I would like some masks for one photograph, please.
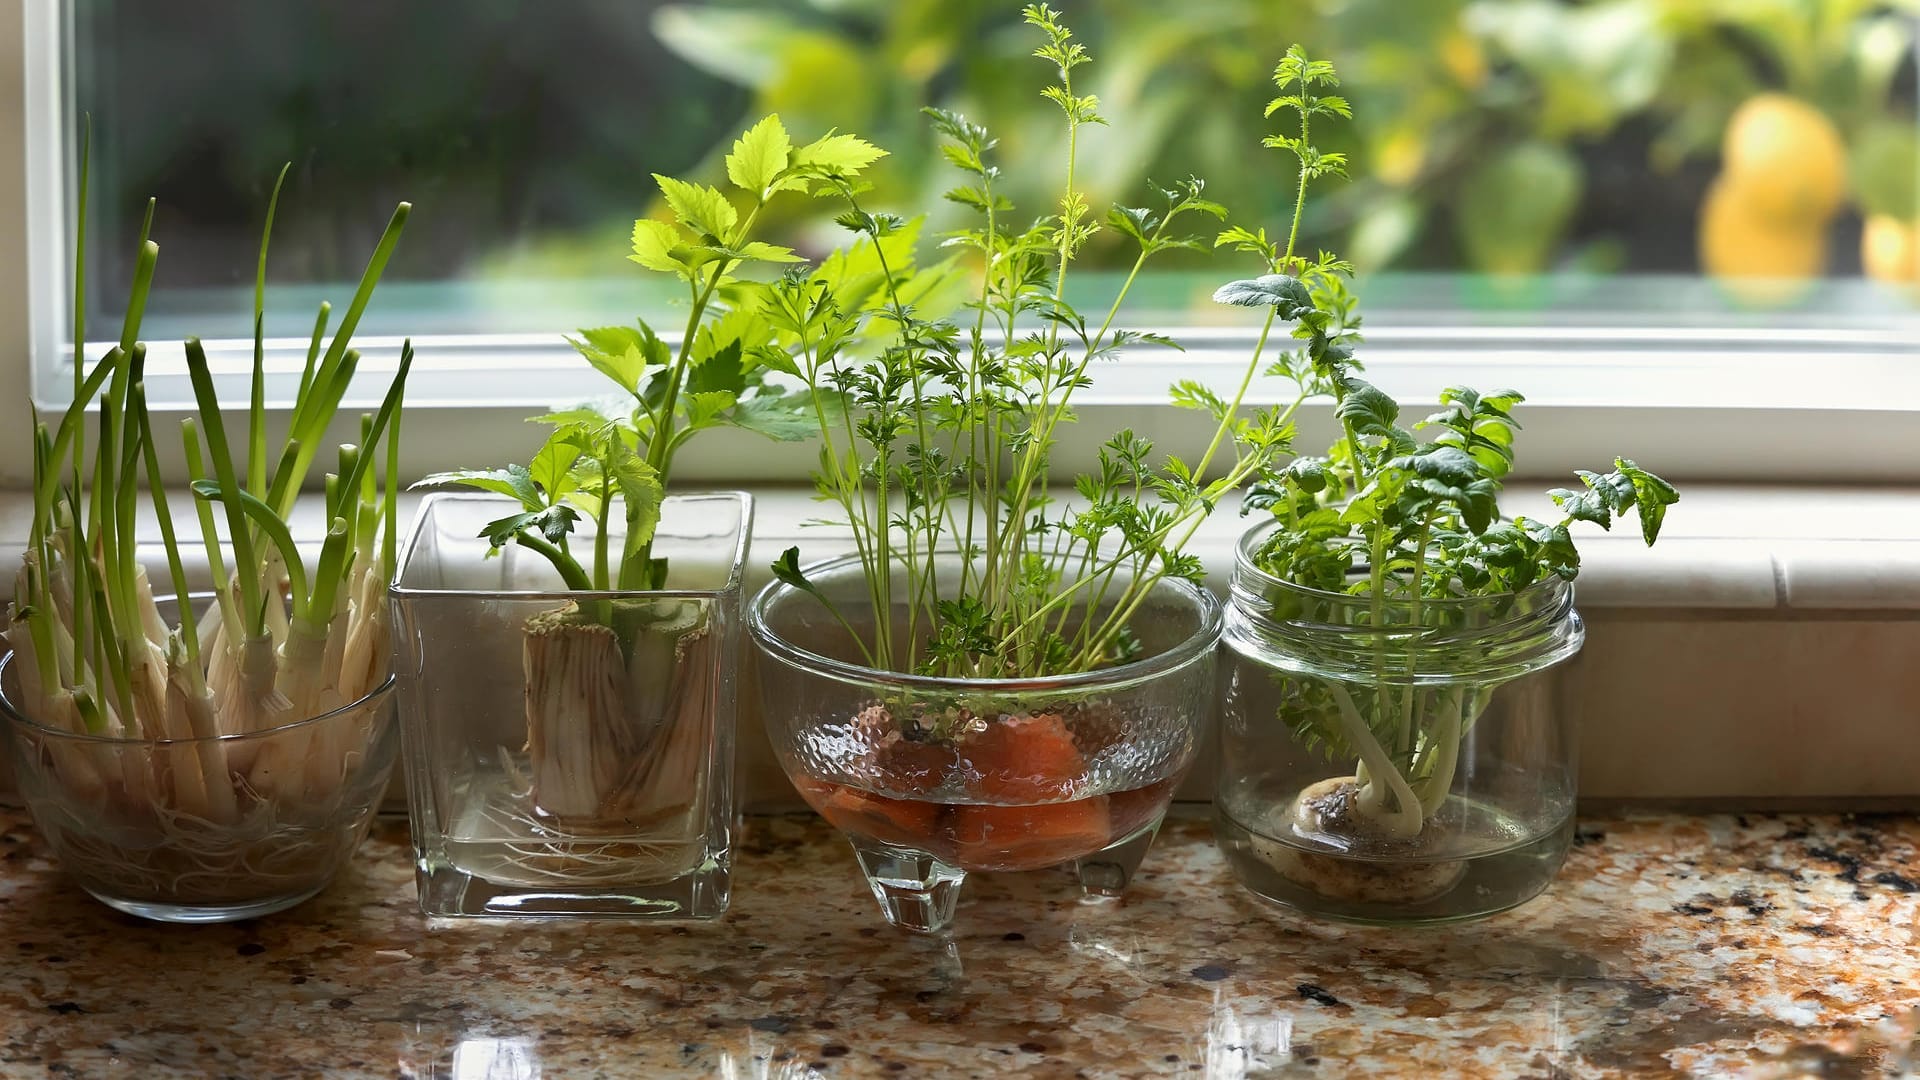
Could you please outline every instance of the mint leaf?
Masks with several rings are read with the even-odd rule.
[[[1574,491],[1556,487],[1548,492],[1549,496],[1571,519],[1590,522],[1610,531],[1612,521],[1612,510],[1604,496],[1597,490]]]
[[[1312,299],[1306,286],[1298,279],[1288,275],[1271,274],[1253,279],[1246,279],[1230,282],[1216,290],[1213,296],[1215,302],[1237,306],[1260,307],[1270,306],[1277,309],[1281,318],[1293,320],[1302,312],[1313,308]]]
[[[1664,519],[1666,508],[1679,500],[1679,492],[1667,481],[1639,467],[1630,459],[1618,458],[1615,464],[1619,474],[1627,478],[1634,489],[1638,514],[1645,543],[1652,546],[1655,542]]]
[[[1396,431],[1394,426],[1399,410],[1397,403],[1388,395],[1371,384],[1355,377],[1347,376],[1340,381],[1344,396],[1335,413],[1336,417],[1350,425],[1359,434],[1392,439]]]

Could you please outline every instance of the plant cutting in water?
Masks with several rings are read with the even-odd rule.
[[[865,576],[865,611],[838,604],[800,566],[796,548],[772,567],[780,581],[818,597],[849,637],[849,653],[871,669],[957,679],[1031,679],[1097,671],[1143,656],[1134,621],[1158,586],[1170,581],[1201,582],[1204,567],[1185,547],[1218,502],[1287,454],[1302,394],[1285,407],[1243,410],[1247,388],[1268,362],[1285,375],[1301,361],[1268,353],[1277,324],[1296,324],[1296,336],[1326,339],[1308,288],[1336,280],[1343,266],[1327,256],[1300,258],[1295,249],[1306,190],[1312,180],[1342,172],[1341,155],[1320,153],[1310,141],[1312,118],[1348,108],[1339,98],[1305,93],[1326,68],[1295,50],[1279,67],[1281,86],[1298,92],[1274,104],[1298,115],[1298,134],[1271,138],[1303,161],[1292,218],[1282,239],[1239,226],[1216,230],[1210,244],[1257,257],[1263,276],[1222,287],[1216,300],[1266,308],[1264,324],[1231,398],[1193,380],[1172,387],[1173,403],[1210,414],[1212,438],[1187,456],[1165,454],[1133,431],[1119,431],[1101,445],[1098,469],[1073,478],[1074,500],[1055,501],[1052,455],[1097,364],[1135,347],[1180,348],[1168,337],[1117,327],[1133,285],[1150,261],[1168,251],[1210,246],[1193,228],[1229,216],[1194,177],[1156,190],[1149,206],[1094,209],[1076,183],[1077,150],[1086,127],[1107,122],[1079,83],[1090,56],[1052,8],[1034,4],[1023,11],[1057,80],[1043,92],[1063,113],[1061,179],[1053,205],[1025,216],[1008,199],[989,130],[951,111],[927,110],[946,157],[964,180],[945,196],[975,212],[975,223],[945,239],[963,261],[920,270],[912,261],[914,222],[866,207],[856,185],[832,181],[848,207],[838,219],[879,262],[877,277],[838,282],[798,271],[776,283],[765,313],[781,335],[783,370],[807,385],[823,447],[815,481],[821,499],[838,505]],[[878,766],[891,788],[931,794],[967,777],[961,800],[995,804],[1071,799],[1120,722],[1096,702],[1050,702],[1002,724],[1007,705],[962,698],[883,703],[863,721],[887,728],[880,741],[921,761],[912,769]],[[991,827],[973,819],[1001,808],[964,806],[946,826],[964,850],[973,833],[1032,837],[1017,863],[1037,865],[1099,848],[1114,837],[1103,807],[1066,801]],[[1068,302],[1075,256],[1100,228],[1127,238],[1138,252],[1121,285],[1098,307]],[[813,793],[826,812],[904,837],[926,834],[925,808],[873,792]],[[928,301],[963,265],[975,272],[960,314],[944,318]]]
[[[1369,641],[1368,677],[1357,682],[1288,676],[1280,714],[1299,740],[1336,760],[1356,761],[1355,773],[1310,786],[1295,802],[1292,827],[1302,835],[1357,837],[1381,845],[1380,851],[1414,855],[1443,815],[1466,738],[1498,684],[1431,686],[1421,682],[1422,664],[1444,664],[1446,642],[1485,610],[1460,601],[1490,597],[1512,606],[1528,587],[1551,578],[1573,581],[1581,564],[1570,529],[1583,522],[1605,528],[1632,512],[1648,545],[1655,543],[1667,507],[1679,499],[1672,485],[1623,457],[1605,474],[1581,471],[1582,488],[1552,490],[1560,520],[1504,519],[1497,499],[1513,466],[1514,409],[1523,399],[1519,393],[1454,387],[1441,393],[1440,410],[1408,429],[1400,426],[1400,405],[1363,377],[1353,349],[1360,341],[1356,301],[1337,272],[1308,272],[1302,292],[1266,297],[1257,281],[1238,285],[1251,303],[1273,302],[1296,313],[1306,341],[1288,371],[1312,397],[1330,399],[1341,433],[1325,455],[1299,457],[1268,472],[1247,496],[1247,509],[1269,509],[1278,521],[1273,537],[1254,555],[1258,569],[1295,585],[1365,601],[1327,608],[1355,611]],[[1311,115],[1327,109],[1311,87],[1335,80],[1330,66],[1299,67],[1298,92],[1277,102]],[[1423,875],[1391,863],[1413,893],[1451,886],[1459,866],[1440,862]],[[1292,871],[1311,876],[1345,873],[1341,868],[1303,860]],[[1469,636],[1455,649],[1476,649]]]
[[[56,426],[35,422],[34,516],[11,610],[8,698],[35,724],[99,739],[61,741],[39,767],[59,773],[55,787],[76,794],[70,822],[41,823],[69,833],[62,857],[80,875],[190,902],[202,892],[224,896],[236,880],[310,876],[343,840],[334,811],[376,717],[371,709],[354,725],[323,723],[268,740],[223,741],[213,737],[261,733],[351,706],[388,679],[388,626],[384,587],[394,565],[399,408],[412,355],[408,344],[378,412],[361,417],[359,444],[339,446],[337,469],[325,476],[326,537],[311,560],[296,546],[287,520],[361,358],[349,343],[400,235],[410,206],[398,205],[332,338],[325,303],[315,322],[287,437],[271,455],[265,421],[264,302],[267,250],[280,185],[268,207],[254,290],[254,357],[247,426],[230,441],[205,352],[197,338],[184,344],[199,413],[180,422],[214,598],[195,611],[160,463],[142,376],[148,347],[137,339],[160,248],[149,237],[154,205],[149,202],[121,337],[89,371],[84,345],[87,166],[83,155],[75,255],[73,400]],[[169,626],[138,552],[134,521],[144,499],[157,520],[179,622]],[[99,816],[144,822],[139,840],[118,845],[86,824]]]
[[[484,811],[519,838],[512,858],[547,882],[629,884],[641,876],[673,877],[702,852],[699,833],[712,780],[703,764],[714,736],[713,669],[722,641],[711,608],[699,599],[643,594],[671,588],[671,566],[652,550],[675,457],[696,434],[728,425],[784,440],[805,438],[811,431],[812,402],[767,380],[768,373],[790,368],[764,306],[770,286],[751,277],[756,270],[801,262],[792,250],[754,238],[754,225],[769,202],[852,180],[884,152],[850,134],[832,133],[796,146],[778,116],[768,116],[739,137],[725,161],[731,191],[666,176],[654,177],[674,220],[637,220],[629,260],[683,285],[690,305],[676,342],[662,337],[646,322],[582,330],[570,344],[619,389],[617,395],[534,418],[552,430],[528,464],[430,475],[422,485],[457,484],[507,496],[519,506],[481,531],[493,554],[513,544],[542,556],[575,599],[528,619],[524,626],[526,740],[524,766],[506,746],[499,753],[519,788]],[[870,273],[855,256],[837,256],[820,273]]]

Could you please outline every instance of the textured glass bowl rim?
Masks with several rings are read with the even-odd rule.
[[[1253,554],[1268,535],[1278,530],[1281,523],[1277,519],[1258,524],[1246,530],[1236,544],[1234,586],[1238,586],[1243,575],[1257,587],[1274,587],[1322,602],[1341,604],[1362,604],[1370,602],[1367,595],[1323,590],[1301,585],[1273,575],[1258,567],[1253,560]],[[1462,597],[1421,598],[1421,608],[1466,609],[1479,605],[1492,605],[1518,597],[1564,593],[1567,606],[1571,608],[1572,583],[1561,578],[1549,576],[1518,591]],[[1387,607],[1412,607],[1406,599],[1385,600]],[[1361,626],[1357,629],[1370,633],[1375,632]]]
[[[690,492],[668,492],[666,499],[696,500],[707,499],[735,501],[741,509],[741,516],[727,583],[714,589],[612,590],[511,590],[408,587],[400,584],[404,569],[410,564],[425,529],[431,507],[439,502],[495,502],[505,505],[518,505],[508,497],[489,492],[441,491],[427,493],[415,513],[411,527],[397,559],[393,577],[388,586],[389,595],[397,599],[460,597],[494,597],[544,601],[633,599],[638,598],[712,598],[743,591],[744,568],[752,530],[754,503],[752,494],[738,489]]]
[[[766,611],[778,597],[799,590],[777,579],[761,589],[748,606],[747,625],[755,641],[773,657],[799,668],[845,681],[910,688],[941,694],[974,694],[985,692],[1016,694],[1047,693],[1137,683],[1178,669],[1216,648],[1224,626],[1223,604],[1212,592],[1183,579],[1162,579],[1161,584],[1183,592],[1200,608],[1201,625],[1193,634],[1172,648],[1146,658],[1113,667],[1065,675],[1028,678],[955,678],[895,672],[823,656],[798,646],[775,634],[765,621]],[[854,553],[811,564],[801,571],[810,576],[861,566],[860,556]],[[959,552],[944,550],[935,554],[957,557]]]
[[[79,733],[49,727],[28,716],[14,704],[5,689],[5,673],[18,656],[10,647],[0,657],[0,709],[10,721],[44,735],[74,743],[133,747],[188,747],[200,744],[221,744],[263,741],[300,729],[321,724],[344,715],[378,705],[396,686],[396,676],[390,673],[380,685],[353,701],[318,715],[297,720],[259,731],[208,736],[151,740]]]

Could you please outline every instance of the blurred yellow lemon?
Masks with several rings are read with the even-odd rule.
[[[1400,128],[1387,136],[1381,143],[1375,153],[1374,175],[1383,182],[1393,186],[1404,186],[1417,178],[1426,159],[1425,140],[1419,131],[1408,128]]]
[[[1782,304],[1802,294],[1823,270],[1826,260],[1825,222],[1802,218],[1783,221],[1757,213],[1742,189],[1722,178],[1710,188],[1700,214],[1699,246],[1703,268],[1739,300],[1758,305]]]
[[[1866,276],[1886,283],[1910,286],[1920,285],[1920,221],[1904,222],[1891,215],[1876,214],[1866,217],[1862,238],[1862,260]]]
[[[1752,214],[1765,217],[1782,226],[1796,224],[1807,227],[1826,224],[1847,195],[1847,154],[1839,131],[1824,114],[1804,101],[1779,93],[1763,93],[1744,102],[1730,120],[1723,141],[1723,177]]]
[[[1469,89],[1477,89],[1485,82],[1488,72],[1488,66],[1484,53],[1476,39],[1462,29],[1456,29],[1444,37],[1439,44],[1438,54],[1443,66],[1458,84]]]

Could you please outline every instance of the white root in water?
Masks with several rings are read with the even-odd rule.
[[[1354,777],[1335,777],[1315,783],[1302,791],[1289,809],[1288,832],[1310,840],[1319,837],[1333,838],[1354,852],[1352,856],[1303,850],[1292,845],[1255,837],[1250,845],[1255,854],[1283,876],[1325,897],[1357,903],[1408,904],[1433,900],[1454,888],[1463,879],[1467,864],[1461,859],[1424,859],[1417,857],[1421,847],[1380,832],[1378,819],[1362,808],[1362,784]],[[1410,857],[1391,858],[1396,852]]]
[[[647,734],[626,708],[625,675],[618,638],[612,629],[585,620],[576,606],[533,615],[526,623],[524,637],[525,707],[535,803],[543,813],[562,819],[596,819],[621,775],[623,763],[644,749]]]
[[[710,636],[701,605],[686,602],[669,614],[658,604],[635,630],[632,646],[623,662],[618,635],[570,606],[530,618],[524,634],[530,779],[523,795],[528,812],[502,807],[489,811],[498,825],[529,836],[511,847],[513,864],[488,872],[491,878],[588,887],[670,879],[688,871],[701,857],[713,716]]]

